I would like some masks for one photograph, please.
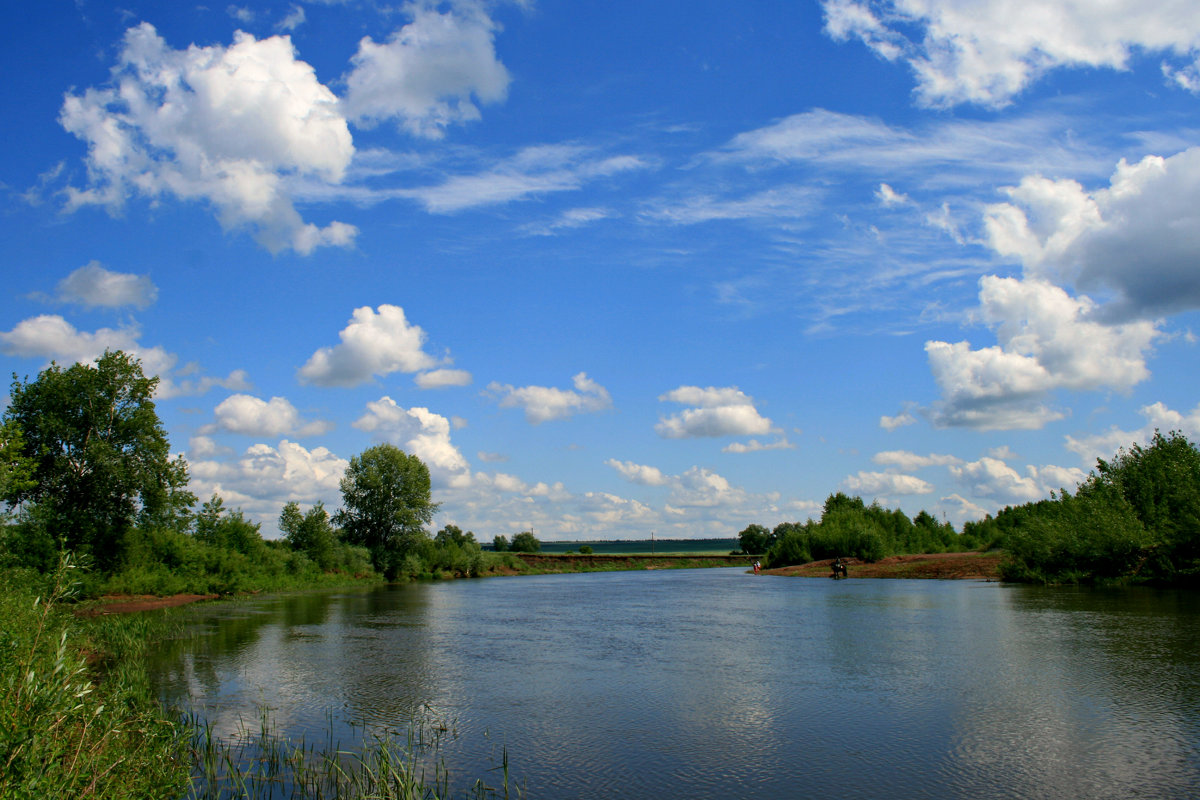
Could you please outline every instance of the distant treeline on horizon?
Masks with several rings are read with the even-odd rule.
[[[569,551],[578,552],[582,546],[589,546],[594,554],[661,553],[687,553],[698,552],[711,553],[716,552],[727,553],[740,550],[738,538],[727,538],[684,539],[606,540],[554,541],[541,541],[540,553],[565,553]],[[490,550],[494,547],[489,543],[483,545],[483,549]]]

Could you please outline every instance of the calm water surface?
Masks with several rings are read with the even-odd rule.
[[[529,798],[879,798],[1200,798],[1200,598],[1194,593],[1147,590],[1042,589],[973,582],[802,579],[746,575],[740,568],[495,578],[274,598],[195,609],[200,636],[165,651],[156,668],[162,696],[205,716],[219,733],[229,735],[266,705],[281,731],[323,741],[332,716],[336,740],[353,741],[362,721],[405,728],[413,712],[429,707],[457,731],[443,749],[447,764],[464,787],[480,776],[493,782],[503,747]]]

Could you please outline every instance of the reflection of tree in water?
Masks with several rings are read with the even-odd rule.
[[[1062,664],[1073,684],[1083,687],[1101,686],[1108,692],[1107,702],[1141,714],[1152,714],[1200,716],[1200,597],[1195,592],[1134,587],[1111,590],[1059,587],[1046,589],[1024,589],[1019,596],[1018,607],[1037,621],[1042,636],[1053,636],[1063,653]]]
[[[344,689],[345,714],[350,720],[390,725],[403,729],[435,694],[437,677],[434,673],[435,654],[431,652],[429,593],[433,587],[419,584],[381,587],[373,591],[347,596],[338,608],[339,626],[343,632],[340,647],[339,680]]]
[[[219,695],[222,683],[217,669],[229,654],[238,652],[257,640],[263,627],[276,622],[273,614],[247,609],[244,603],[216,604],[196,607],[179,612],[184,628],[181,636],[163,643],[152,661],[151,674],[155,690],[168,704],[185,709],[191,707],[196,700]]]
[[[194,607],[183,612],[184,634],[179,638],[165,643],[156,657],[152,671],[156,691],[167,703],[183,709],[197,709],[221,702],[228,671],[250,653],[257,661],[262,659],[263,643],[308,637],[311,630],[325,625],[337,597],[328,591],[278,596],[264,599],[238,600]]]
[[[416,585],[299,594],[209,606],[192,610],[187,636],[166,644],[153,669],[158,693],[168,704],[202,714],[222,734],[236,727],[236,720],[257,720],[261,706],[269,708],[278,727],[311,732],[327,729],[330,712],[344,722],[370,722],[404,729],[412,717],[434,697],[434,654],[430,652],[428,586]],[[335,734],[348,742],[357,734],[339,729]]]

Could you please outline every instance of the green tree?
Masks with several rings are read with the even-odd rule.
[[[742,552],[748,554],[764,554],[770,546],[771,532],[764,526],[757,524],[750,524],[738,534],[739,544]]]
[[[1079,489],[1084,495],[1093,483],[1114,487],[1124,498],[1155,543],[1151,567],[1156,576],[1172,580],[1184,579],[1200,580],[1200,450],[1177,430],[1165,436],[1156,430],[1148,446],[1135,445],[1119,451],[1111,462],[1098,459],[1096,475]]]
[[[496,552],[505,552],[510,550],[510,544],[507,537],[503,535],[496,535],[493,540],[493,550]]]
[[[36,484],[34,480],[34,466],[32,460],[25,455],[25,440],[20,427],[14,421],[6,421],[0,428],[0,498],[7,498],[33,489]]]
[[[236,551],[248,556],[255,554],[262,545],[259,524],[246,520],[240,509],[232,511],[226,509],[222,499],[216,494],[204,504],[195,521],[195,538],[217,547]]]
[[[540,551],[541,543],[531,531],[524,531],[514,535],[511,545],[511,550],[515,552],[534,553]]]
[[[31,480],[8,481],[3,500],[21,507],[43,528],[69,549],[90,553],[102,569],[117,564],[123,533],[135,524],[156,524],[176,510],[189,508],[196,500],[186,489],[188,478],[186,463],[181,457],[171,460],[168,441],[152,400],[158,378],[144,376],[139,360],[120,351],[108,351],[92,365],[76,364],[66,369],[53,363],[33,381],[22,383],[14,376],[4,422],[21,430],[20,445],[13,450],[32,464]]]
[[[461,547],[468,544],[476,544],[476,539],[472,531],[463,532],[458,526],[451,524],[447,524],[435,535],[434,541],[440,546],[445,546],[453,544]]]
[[[429,538],[426,529],[438,507],[431,499],[429,468],[419,459],[390,444],[383,444],[370,448],[352,459],[340,484],[344,507],[335,516],[334,521],[342,530],[344,539],[351,544],[365,546],[370,552],[374,568],[391,579],[397,575],[407,555],[413,552],[419,544]]]
[[[335,565],[335,552],[336,538],[329,516],[321,502],[316,503],[307,513],[302,514],[297,503],[293,501],[284,506],[280,515],[279,526],[288,544],[293,550],[305,553],[322,571],[330,571]]]

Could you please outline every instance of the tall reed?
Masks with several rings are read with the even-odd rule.
[[[224,800],[231,797],[252,800],[325,800],[348,797],[357,800],[444,800],[453,796],[449,772],[441,755],[441,746],[448,727],[425,719],[414,719],[403,736],[390,729],[368,729],[360,746],[345,750],[330,740],[320,749],[302,739],[291,740],[277,733],[268,711],[262,710],[256,729],[249,728],[243,720],[239,731],[228,739],[218,739],[207,724],[194,723],[195,766],[188,798],[192,800]],[[510,783],[507,751],[503,753],[501,785],[494,787],[479,779],[458,796],[486,800],[518,798],[523,794]],[[327,729],[332,738],[333,722],[331,718]]]
[[[164,715],[130,676],[113,676],[99,688],[84,653],[103,659],[107,655],[89,647],[73,616],[63,607],[77,589],[78,562],[64,555],[49,582],[30,574],[10,573],[0,576],[0,727],[0,798],[160,798],[185,790],[188,770],[184,755],[185,731]],[[144,646],[145,639],[130,633],[124,646]],[[114,664],[126,662],[129,652],[111,658]]]

